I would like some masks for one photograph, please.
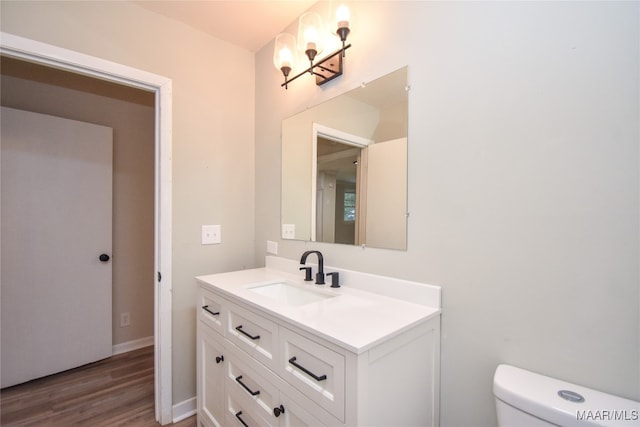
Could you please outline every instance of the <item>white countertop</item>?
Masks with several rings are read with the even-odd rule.
[[[232,302],[243,304],[260,309],[267,314],[291,323],[299,328],[313,332],[331,342],[357,354],[361,353],[399,333],[439,315],[441,311],[439,307],[418,304],[366,291],[345,285],[339,288],[331,288],[329,284],[320,286],[310,282],[304,282],[302,275],[293,275],[270,267],[201,276],[195,278],[204,287],[218,293]],[[275,299],[258,294],[249,288],[275,282],[285,282],[318,292],[338,296],[298,306],[288,305]]]

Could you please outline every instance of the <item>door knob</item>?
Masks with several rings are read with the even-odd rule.
[[[109,255],[105,254],[101,254],[99,257],[99,259],[101,262],[105,262],[109,261],[110,258]]]

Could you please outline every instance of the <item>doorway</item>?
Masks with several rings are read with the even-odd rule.
[[[154,271],[158,274],[153,274],[154,302],[154,338],[155,404],[156,420],[165,425],[172,421],[171,346],[171,105],[171,80],[163,77],[108,61],[5,33],[1,33],[0,53],[5,56],[23,60],[72,72],[86,76],[153,92],[155,96],[154,151],[155,164],[154,179]]]
[[[367,149],[372,142],[368,139],[315,123],[313,123],[312,134],[312,196],[311,241],[357,245],[365,241],[363,223],[366,217],[366,171]]]

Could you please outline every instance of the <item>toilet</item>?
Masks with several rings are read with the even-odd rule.
[[[499,427],[535,427],[558,426],[568,427],[579,426],[640,426],[640,402],[615,396],[507,365],[499,365],[494,376],[493,388]]]

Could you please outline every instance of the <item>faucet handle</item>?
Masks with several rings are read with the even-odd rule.
[[[312,281],[312,267],[300,267],[299,270],[305,270],[305,281]]]
[[[326,274],[329,276],[331,276],[331,287],[334,288],[338,288],[340,287],[339,280],[339,273],[337,272],[331,272]]]

